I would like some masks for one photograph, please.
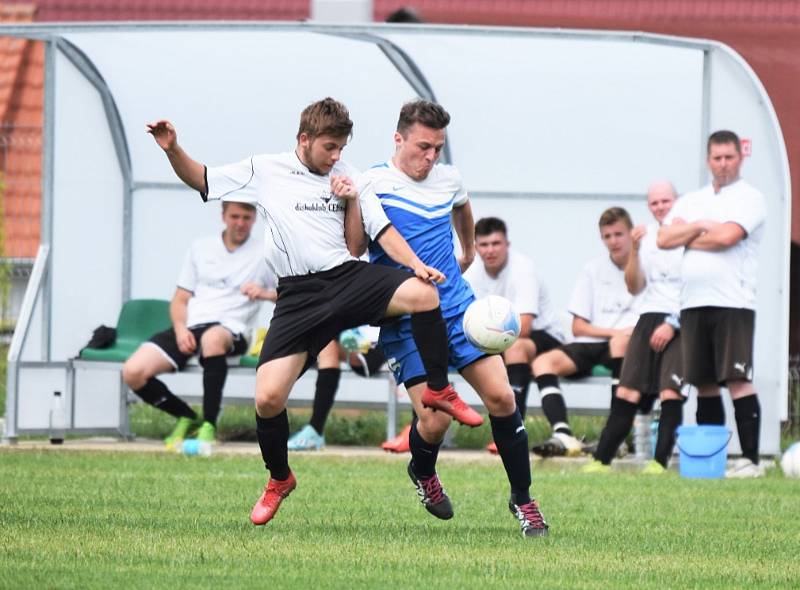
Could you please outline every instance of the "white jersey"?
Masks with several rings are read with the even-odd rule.
[[[233,251],[226,249],[221,233],[196,240],[189,249],[180,273],[177,286],[193,293],[188,303],[187,327],[214,322],[218,322],[235,334],[244,334],[260,305],[260,300],[252,301],[239,290],[245,283],[252,282],[269,289],[275,289],[276,279],[267,266],[263,256],[263,245],[252,236],[243,244]]]
[[[534,316],[532,330],[543,330],[563,343],[564,338],[559,321],[555,314],[546,288],[539,277],[532,259],[509,248],[507,261],[496,277],[489,275],[480,259],[473,262],[464,274],[464,278],[469,282],[476,296],[480,298],[490,295],[499,295],[511,301],[516,311],[521,314],[529,314]]]
[[[344,236],[344,216],[347,202],[332,195],[330,187],[330,175],[354,175],[357,171],[340,160],[328,175],[321,176],[312,172],[300,161],[294,151],[271,155],[256,155],[238,163],[206,169],[207,193],[204,198],[246,202],[256,205],[266,221],[266,259],[278,277],[305,275],[331,269],[356,258],[349,253]],[[366,233],[374,240],[390,224],[375,196],[367,194],[359,198]]]
[[[624,278],[624,270],[619,268],[614,264],[609,255],[605,254],[587,263],[580,275],[573,292],[568,310],[574,316],[581,317],[596,326],[604,328],[621,329],[635,326],[639,315],[638,307],[640,297],[631,295],[628,291]],[[586,336],[575,337],[575,342],[602,342],[608,339]]]
[[[641,296],[641,300],[639,308],[639,313],[663,313],[676,315],[680,312],[681,268],[683,253],[683,248],[677,248],[668,250],[657,248],[657,237],[659,224],[654,223],[647,226],[647,232],[641,240],[639,250],[639,260],[646,282],[645,289]]]
[[[741,226],[746,233],[746,237],[733,246],[724,250],[712,252],[686,248],[683,255],[681,271],[682,280],[681,309],[709,306],[736,308],[755,309],[759,246],[764,232],[764,222],[766,218],[766,203],[763,194],[743,180],[739,180],[715,193],[711,184],[679,198],[665,221],[668,225],[674,218],[681,218],[687,222],[708,219],[722,223],[733,222]]]

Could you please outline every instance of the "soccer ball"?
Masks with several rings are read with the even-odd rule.
[[[781,466],[784,473],[787,477],[800,478],[800,442],[795,442],[785,451],[781,459]]]
[[[471,303],[464,314],[463,327],[466,337],[472,344],[483,352],[490,354],[498,354],[503,352],[511,346],[518,336],[520,331],[520,318],[509,300],[497,295],[490,295]]]

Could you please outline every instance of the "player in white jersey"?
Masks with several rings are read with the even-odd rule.
[[[396,151],[389,161],[366,172],[363,177],[364,191],[376,195],[392,222],[424,262],[442,269],[448,276],[448,281],[438,286],[443,314],[448,326],[450,363],[478,393],[488,410],[492,430],[511,488],[509,508],[518,520],[524,537],[545,536],[548,529],[536,502],[530,495],[531,475],[526,433],[500,355],[486,355],[469,343],[463,331],[463,314],[475,297],[461,274],[474,259],[474,224],[469,199],[459,173],[453,166],[437,164],[445,139],[450,117],[444,108],[428,100],[418,99],[402,106],[394,138]],[[417,416],[412,423],[409,440],[412,457],[407,471],[425,508],[436,517],[447,520],[453,516],[453,508],[436,472],[436,461],[441,443],[451,421],[449,416],[436,410],[439,403],[423,385],[425,371],[420,360],[418,345],[411,336],[408,318],[381,326],[380,342],[397,382],[405,385]],[[372,242],[369,255],[375,265],[397,266],[380,245]],[[457,259],[454,250],[453,227],[461,245],[462,257]]]
[[[632,247],[631,233],[632,222],[626,210],[619,207],[612,207],[603,212],[599,220],[600,235],[608,253],[590,261],[584,268],[574,289],[568,310],[573,315],[572,328],[575,341],[540,355],[533,361],[533,373],[540,393],[542,409],[552,428],[552,437],[532,448],[533,452],[542,456],[561,455],[579,455],[582,451],[582,444],[572,433],[567,417],[567,408],[560,388],[559,377],[573,376],[578,377],[589,376],[595,365],[603,365],[612,371],[612,400],[615,394],[623,357],[631,334],[638,317],[638,299],[628,292],[623,273]]]
[[[606,472],[618,448],[632,428],[635,416],[644,396],[657,392],[661,401],[661,411],[654,459],[644,467],[643,474],[664,474],[673,450],[676,430],[682,420],[683,397],[681,391],[683,380],[679,328],[682,249],[664,250],[657,247],[656,241],[659,228],[676,201],[677,193],[669,181],[654,182],[648,189],[647,205],[656,222],[646,226],[638,226],[632,230],[633,249],[625,269],[625,281],[630,294],[642,294],[640,316],[627,347],[617,392],[611,404],[611,411],[594,453],[594,461],[583,467],[584,472]]]
[[[242,354],[248,348],[244,335],[258,308],[259,300],[276,300],[275,281],[263,258],[263,244],[250,235],[256,216],[255,206],[243,203],[227,202],[222,205],[222,219],[226,227],[224,231],[195,241],[187,254],[170,307],[172,328],[155,335],[127,360],[122,369],[123,380],[144,401],[177,418],[177,423],[165,442],[170,449],[178,451],[185,436],[199,418],[193,409],[170,391],[157,375],[183,369],[190,357],[198,353],[203,370],[203,421],[199,423],[198,439],[213,443],[228,366],[225,356]]]
[[[523,254],[510,248],[505,221],[495,217],[479,219],[475,227],[476,249],[482,263],[472,264],[464,274],[464,278],[469,282],[476,296],[480,298],[490,295],[499,295],[509,299],[520,316],[521,322],[520,337],[502,354],[510,384],[514,392],[517,406],[524,421],[527,408],[527,400],[531,374],[531,364],[538,354],[542,354],[563,344],[564,338],[560,324],[553,309],[547,290],[537,273],[533,261]],[[496,444],[492,441],[486,448],[493,453],[497,453]]]
[[[339,160],[352,132],[352,122],[344,105],[328,97],[309,105],[301,114],[295,150],[280,154],[253,156],[237,164],[208,168],[192,159],[178,144],[174,126],[164,119],[148,125],[148,130],[167,156],[178,177],[201,194],[203,199],[242,200],[256,204],[266,220],[268,245],[265,256],[279,278],[276,307],[260,354],[255,393],[257,434],[264,464],[270,475],[264,491],[251,512],[251,521],[258,526],[272,520],[283,500],[296,488],[296,478],[289,467],[287,444],[289,433],[286,401],[294,383],[323,348],[344,329],[410,313],[415,338],[424,359],[428,387],[442,395],[458,398],[447,379],[447,335],[436,288],[430,281],[444,281],[443,273],[422,263],[390,223],[374,195],[360,196],[350,176],[354,170]],[[412,272],[375,266],[356,258],[362,251],[365,232]]]
[[[719,385],[725,385],[731,394],[743,457],[726,474],[730,477],[759,477],[765,473],[759,462],[760,405],[752,383],[753,337],[755,325],[756,288],[759,246],[763,235],[766,216],[766,203],[763,194],[740,178],[742,155],[739,137],[731,131],[718,131],[710,135],[707,145],[707,161],[712,177],[711,183],[679,199],[659,232],[658,245],[664,248],[685,247],[682,264],[681,318],[683,357],[686,380],[698,388],[698,423],[724,424]]]

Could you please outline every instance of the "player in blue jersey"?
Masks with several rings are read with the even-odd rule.
[[[445,130],[451,117],[439,104],[419,99],[402,106],[394,139],[396,151],[390,160],[365,172],[359,183],[362,193],[374,193],[379,199],[388,218],[424,263],[441,269],[449,279],[438,287],[442,312],[448,327],[450,365],[461,373],[480,396],[489,412],[492,431],[511,486],[509,508],[518,519],[524,536],[545,536],[548,529],[536,502],[530,495],[531,477],[528,438],[509,383],[501,355],[486,355],[467,341],[462,326],[464,311],[475,298],[470,287],[460,274],[471,264],[475,254],[473,217],[467,193],[456,167],[436,163],[445,142]],[[410,437],[412,459],[407,470],[425,508],[437,518],[448,519],[453,516],[452,506],[436,473],[436,462],[440,445],[452,418],[439,410],[439,401],[427,392],[425,386],[426,373],[411,333],[409,320],[407,316],[381,327],[380,342],[397,382],[405,384],[418,418],[413,422]],[[375,241],[370,246],[370,260],[377,264],[399,267]],[[457,260],[453,244],[454,227],[464,254]]]

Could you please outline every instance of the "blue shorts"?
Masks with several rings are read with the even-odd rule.
[[[425,377],[427,374],[412,335],[410,318],[404,318],[396,322],[382,326],[379,341],[386,357],[388,366],[392,372],[397,383],[404,383],[416,378]],[[478,349],[467,340],[463,330],[463,318],[465,309],[471,301],[467,301],[456,315],[445,319],[447,329],[449,354],[448,359],[450,368],[459,371],[468,365],[487,355]]]

